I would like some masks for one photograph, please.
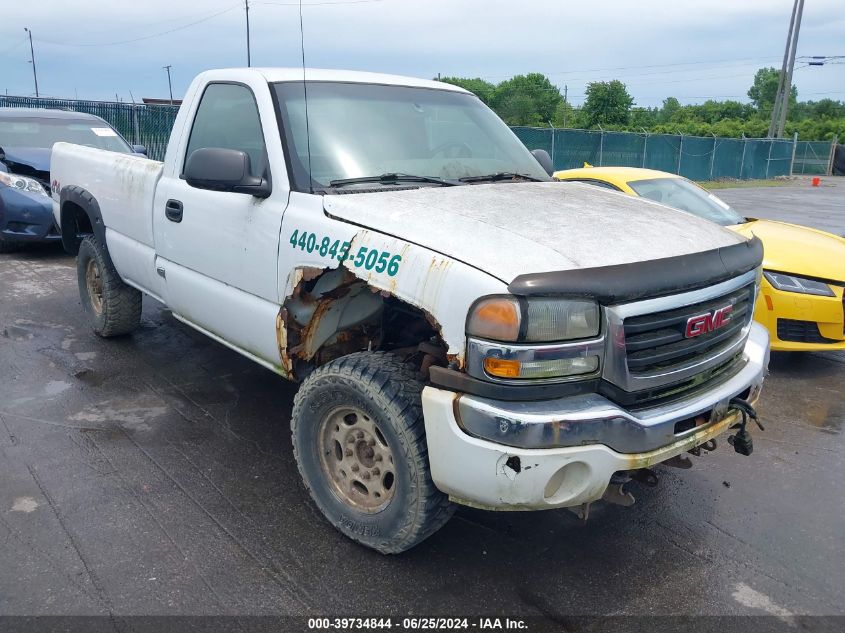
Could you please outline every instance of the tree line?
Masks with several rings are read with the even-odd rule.
[[[584,105],[576,107],[565,100],[558,87],[540,72],[519,75],[495,84],[480,78],[445,77],[439,80],[462,87],[474,93],[489,106],[509,125],[587,129],[599,128],[610,130],[731,137],[766,137],[780,77],[779,69],[759,68],[747,93],[749,102],[708,100],[700,104],[682,105],[675,96],[664,99],[661,107],[637,107],[625,84],[618,80],[591,82],[586,86]],[[798,101],[798,91],[793,84],[790,95],[790,104],[785,132],[789,137],[796,131],[802,140],[831,140],[835,134],[841,140],[845,139],[845,102],[827,98],[816,101]]]

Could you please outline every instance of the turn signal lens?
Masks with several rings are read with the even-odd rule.
[[[467,330],[469,334],[483,338],[502,341],[518,341],[520,326],[520,308],[517,300],[512,298],[498,297],[491,297],[477,302],[468,319]]]
[[[490,375],[502,378],[520,378],[520,361],[514,360],[508,360],[488,357],[484,359],[484,369]]]
[[[599,366],[599,358],[594,356],[544,360],[522,361],[488,357],[483,362],[485,373],[498,378],[517,379],[533,379],[554,378],[595,373]]]

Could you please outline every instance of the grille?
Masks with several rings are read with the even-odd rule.
[[[783,319],[777,319],[777,334],[779,339],[783,341],[794,342],[820,344],[830,344],[840,342],[822,336],[816,322],[810,321]]]
[[[753,311],[754,287],[753,283],[717,298],[671,310],[626,318],[624,322],[624,329],[628,372],[634,376],[669,370],[699,359],[705,359],[715,355],[735,342],[751,319]],[[686,338],[687,321],[692,317],[713,312],[728,305],[733,306],[729,322],[724,326],[692,338]]]

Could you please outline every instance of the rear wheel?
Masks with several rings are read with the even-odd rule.
[[[140,322],[142,303],[142,295],[138,290],[124,283],[120,278],[103,246],[90,234],[82,240],[77,259],[77,271],[80,296],[83,307],[91,319],[94,332],[103,337],[109,337],[127,334],[137,328]]]
[[[333,526],[350,538],[383,553],[399,553],[414,546],[438,530],[451,516],[454,508],[446,496],[435,488],[430,475],[420,396],[423,387],[414,370],[392,354],[377,352],[354,353],[324,365],[307,378],[296,395],[291,426],[294,450],[301,476],[314,502]]]

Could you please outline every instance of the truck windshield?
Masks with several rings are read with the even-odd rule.
[[[457,182],[462,178],[507,173],[533,180],[550,180],[537,161],[502,121],[475,96],[455,91],[399,86],[330,82],[307,82],[308,120],[306,127],[303,82],[282,82],[273,84],[284,129],[283,135],[291,162],[295,190],[330,189],[332,181],[366,177],[374,177],[360,186],[368,188],[410,184],[403,179],[388,181],[377,177],[387,174],[403,174]],[[309,182],[309,146],[311,177]],[[417,182],[416,186],[433,185]]]
[[[13,147],[51,149],[55,142],[67,142],[117,152],[130,153],[132,148],[107,124],[101,121],[85,119],[75,120],[62,119],[9,117],[4,120],[0,114],[0,147],[7,149]]]
[[[687,212],[725,226],[741,224],[746,222],[745,218],[716,196],[684,178],[658,178],[645,180],[631,181],[627,183],[638,195]]]

